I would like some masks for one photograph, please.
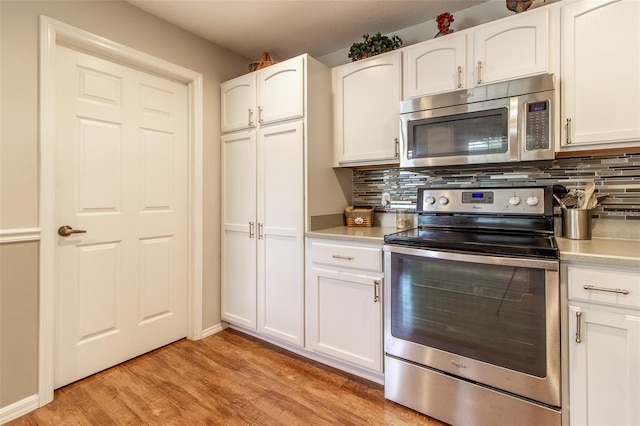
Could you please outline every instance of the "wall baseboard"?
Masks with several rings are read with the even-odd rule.
[[[16,228],[12,229],[0,229],[0,244],[19,242],[39,241],[40,239],[41,232],[40,228]]]
[[[5,407],[0,408],[0,424],[4,424],[8,422],[24,415],[39,408],[39,398],[37,394],[35,394],[30,396],[16,402]]]
[[[219,323],[215,325],[206,329],[202,330],[202,338],[205,338],[211,336],[220,332],[224,330],[227,326],[221,323]]]

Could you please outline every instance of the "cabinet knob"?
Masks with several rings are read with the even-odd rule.
[[[570,125],[572,120],[571,118],[567,118],[566,121],[566,144],[570,144],[572,143],[571,138],[571,130]]]
[[[481,84],[482,82],[482,61],[478,61],[477,69],[478,75],[477,84]]]

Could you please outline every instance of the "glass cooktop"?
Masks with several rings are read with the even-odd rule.
[[[516,256],[558,259],[559,251],[553,235],[547,234],[538,234],[514,232],[506,232],[475,230],[457,230],[433,228],[422,226],[392,234],[385,235],[384,240],[385,244],[394,244],[426,249],[436,249],[440,250],[479,253],[490,255],[494,254]]]

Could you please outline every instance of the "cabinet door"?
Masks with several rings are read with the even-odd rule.
[[[365,275],[312,267],[308,285],[309,293],[309,346],[315,351],[378,372],[382,372],[382,302],[380,293],[382,286],[382,275]]]
[[[256,281],[256,137],[255,130],[227,135],[221,137],[222,147],[222,264],[221,315],[224,320],[251,328],[256,329],[256,300],[257,294]]]
[[[570,3],[562,7],[562,39],[562,125],[561,143],[563,147],[640,140],[640,3],[636,0],[619,0],[615,1],[585,1]]]
[[[256,100],[256,74],[252,73],[234,79],[221,84],[221,132],[226,132],[255,127],[257,121]]]
[[[401,99],[401,52],[391,52],[377,57],[333,68],[334,100],[334,139],[337,165],[348,165],[349,163],[378,164],[398,162],[399,103]]]
[[[466,33],[455,33],[408,47],[403,50],[403,82],[404,100],[422,96],[465,88]]]
[[[474,42],[474,49],[473,62],[474,72],[473,76],[475,84],[484,84],[547,72],[549,65],[549,11],[543,8],[537,11],[532,11],[486,25],[473,32]]]
[[[258,326],[260,332],[300,346],[304,346],[304,247],[303,138],[302,122],[297,122],[263,127],[260,132],[259,145],[258,238],[258,285],[259,315]]]
[[[640,425],[640,317],[573,306],[569,306],[570,396],[570,423],[577,426],[596,425]],[[579,335],[580,342],[575,341]]]
[[[304,57],[300,56],[268,67],[258,71],[258,119],[261,124],[266,124],[304,116]]]

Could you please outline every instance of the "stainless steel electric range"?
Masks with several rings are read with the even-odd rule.
[[[385,397],[453,425],[505,424],[561,425],[560,316],[559,253],[554,238],[552,187],[510,187],[504,188],[443,189],[420,188],[417,202],[418,224],[416,228],[385,236]]]

